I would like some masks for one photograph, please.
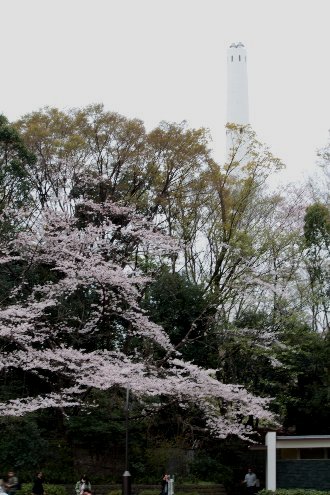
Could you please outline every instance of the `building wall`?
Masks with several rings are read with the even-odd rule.
[[[306,460],[299,459],[301,460],[277,460],[277,488],[300,488],[324,490],[330,490],[330,459]]]

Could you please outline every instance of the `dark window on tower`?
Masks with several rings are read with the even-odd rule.
[[[239,54],[239,61],[241,61],[241,56]]]
[[[231,61],[233,61],[233,56],[231,56]]]

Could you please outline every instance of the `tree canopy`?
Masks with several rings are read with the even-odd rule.
[[[315,197],[293,187],[278,192],[267,187],[268,178],[283,166],[258,139],[250,127],[227,126],[234,142],[248,150],[248,160],[240,162],[237,148],[224,164],[217,163],[211,154],[208,132],[203,129],[190,129],[185,122],[179,124],[163,122],[147,133],[142,121],[106,111],[101,104],[65,111],[51,107],[26,115],[11,125],[3,116],[0,121],[0,382],[1,392],[0,413],[5,419],[28,414],[31,418],[53,409],[73,421],[64,427],[71,433],[85,425],[85,415],[99,405],[100,411],[107,410],[116,423],[121,416],[118,410],[125,388],[129,387],[137,404],[136,422],[152,431],[158,420],[167,425],[167,442],[176,430],[166,411],[172,413],[186,443],[210,436],[224,438],[258,439],[254,434],[268,428],[296,428],[301,434],[310,430],[301,419],[316,413],[322,401],[328,409],[328,371],[329,253],[329,207],[323,196]],[[314,434],[328,431],[324,415],[318,414]],[[110,438],[100,415],[95,416],[95,429]],[[23,426],[33,432],[36,427],[32,419]],[[113,422],[114,436],[121,430]],[[309,384],[307,376],[313,376],[313,387]]]

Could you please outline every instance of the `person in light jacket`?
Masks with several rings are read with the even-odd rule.
[[[75,486],[75,491],[76,495],[82,495],[85,490],[86,490],[89,492],[91,492],[91,484],[89,480],[86,475],[82,475],[79,481],[78,480]]]

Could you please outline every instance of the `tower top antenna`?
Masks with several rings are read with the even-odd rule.
[[[239,43],[232,43],[230,46],[230,48],[245,48],[245,45],[241,42],[237,42]]]

